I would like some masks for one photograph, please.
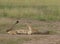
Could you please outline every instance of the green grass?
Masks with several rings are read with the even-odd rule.
[[[52,20],[53,21],[57,21],[55,20],[59,21],[60,19],[60,12],[59,14],[60,10],[60,3],[59,5],[60,1],[58,0],[23,0],[25,1],[19,0],[14,0],[16,1],[12,0],[7,0],[3,1],[5,0],[0,0],[0,17],[4,17],[13,18],[17,18],[21,19],[19,18],[30,19],[38,20],[47,21]]]
[[[1,14],[0,12],[0,17],[4,17],[15,18],[21,18],[30,19],[41,20],[45,20],[43,21],[47,20],[47,21],[49,20],[53,20],[57,21],[55,20],[60,20],[60,12],[59,14],[60,9],[59,6],[51,6],[44,5],[40,6],[36,6],[32,7],[34,6],[28,7],[30,6],[23,8],[24,7],[20,8],[15,7],[17,8],[12,8],[8,9],[10,8],[5,8],[0,10]]]

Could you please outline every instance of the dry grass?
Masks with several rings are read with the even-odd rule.
[[[60,1],[58,0],[0,0],[1,5],[2,4],[3,4],[7,5],[5,4],[17,5],[45,5],[43,4],[48,5],[59,5]]]

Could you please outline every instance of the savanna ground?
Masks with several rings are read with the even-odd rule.
[[[0,44],[60,44],[60,0],[0,0]],[[38,35],[8,35],[6,32],[6,30],[10,28],[16,21],[17,20],[21,21],[14,27],[14,31],[16,28],[16,30],[19,29],[23,29],[21,28],[26,29],[26,25],[25,24],[26,22],[30,24],[31,24],[32,28],[35,29],[36,29],[40,32],[44,32],[48,30],[50,31],[50,34],[48,35],[40,35],[42,34]]]

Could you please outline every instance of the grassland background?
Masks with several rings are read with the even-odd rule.
[[[60,1],[58,0],[0,0],[0,17],[5,17],[16,18],[20,19],[19,18],[29,19],[42,20],[48,20],[46,21],[51,20],[56,20],[54,21],[58,20],[59,22],[60,18],[60,3],[59,5]]]

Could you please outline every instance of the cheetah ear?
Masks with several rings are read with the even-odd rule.
[[[17,19],[16,24],[20,22],[18,21]]]

